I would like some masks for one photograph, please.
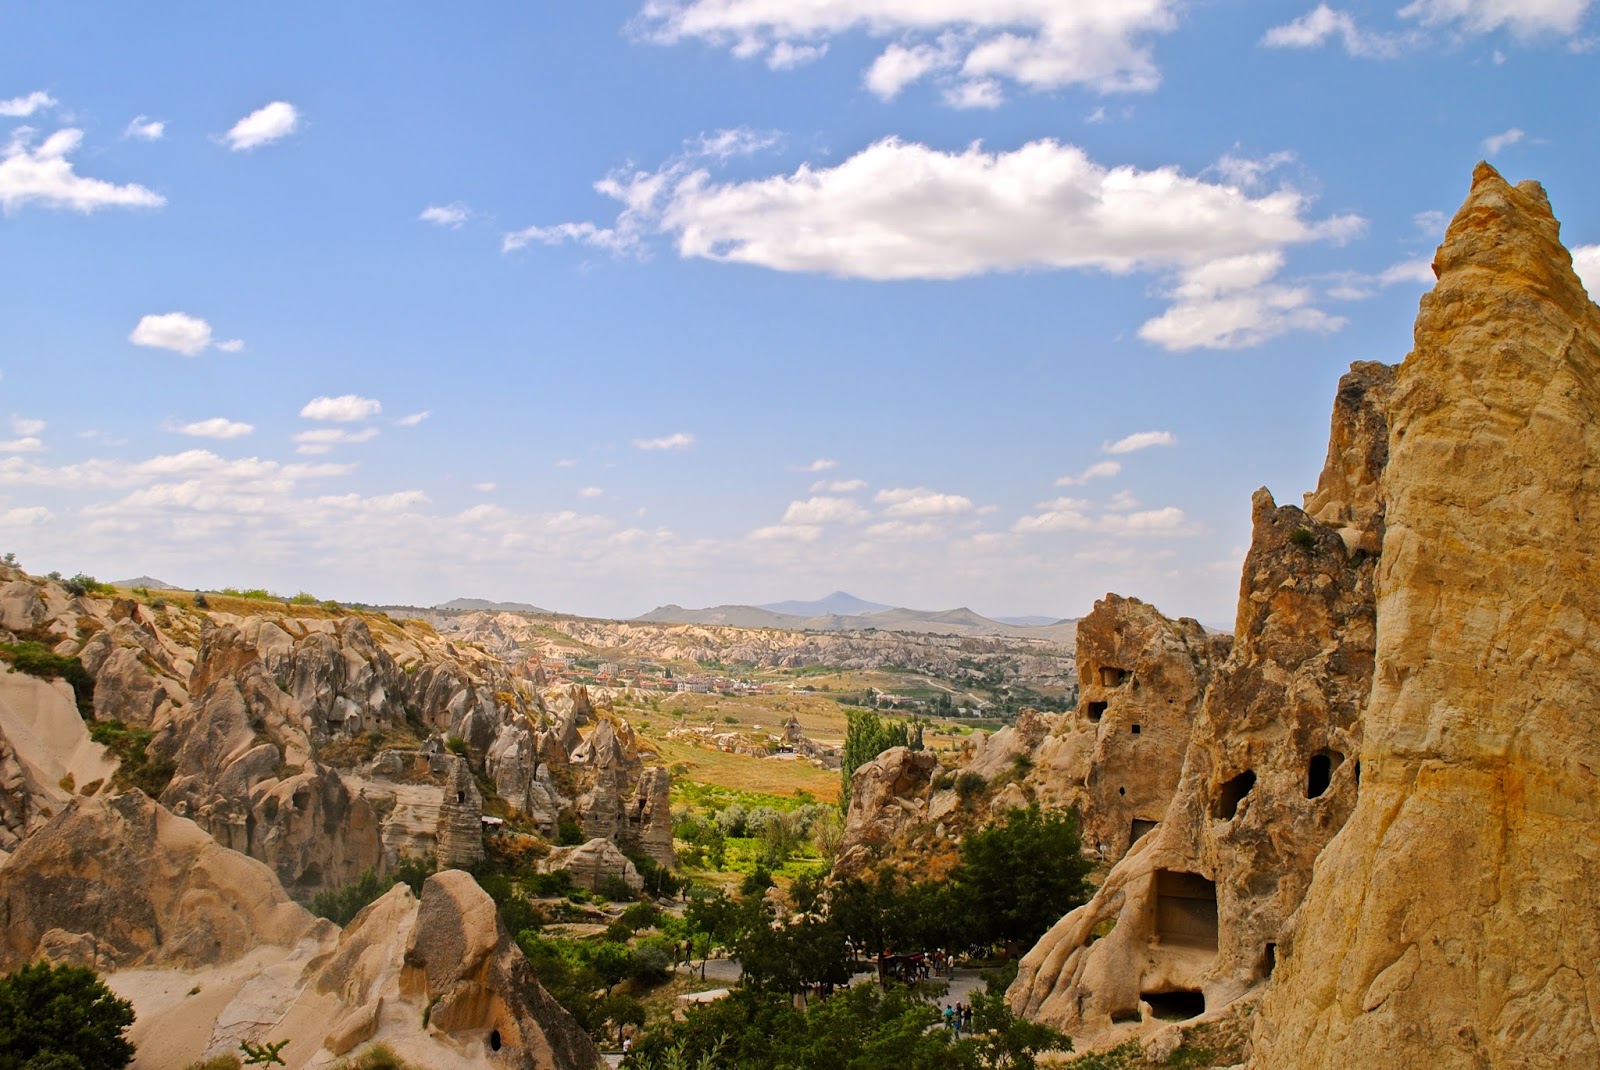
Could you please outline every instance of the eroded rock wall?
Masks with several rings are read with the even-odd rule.
[[[1334,446],[1313,504],[1324,520],[1293,506],[1278,506],[1264,488],[1253,497],[1253,542],[1245,561],[1233,649],[1206,689],[1187,747],[1175,796],[1163,820],[1112,869],[1092,900],[1055,925],[1025,957],[1008,996],[1014,1008],[1080,1036],[1102,1034],[1115,1022],[1136,1019],[1162,1002],[1182,1001],[1187,1008],[1216,1010],[1264,981],[1273,971],[1284,924],[1302,899],[1316,856],[1347,818],[1355,803],[1361,711],[1371,679],[1374,642],[1374,556],[1366,550],[1384,520],[1375,489],[1387,454],[1381,443],[1392,369],[1360,363],[1341,382],[1335,423],[1356,430]],[[1111,661],[1114,672],[1095,683],[1127,689],[1138,677]],[[1116,698],[1109,696],[1101,721],[1111,717]]]
[[[1600,566],[1590,525],[1600,516],[1600,313],[1575,277],[1545,194],[1535,182],[1512,187],[1485,164],[1433,261],[1439,284],[1421,303],[1413,350],[1399,370],[1390,413],[1389,460],[1382,488],[1388,517],[1378,581],[1377,668],[1361,751],[1361,792],[1353,816],[1323,855],[1258,1020],[1253,1067],[1294,1070],[1381,1064],[1401,1068],[1600,1066],[1600,781]]]

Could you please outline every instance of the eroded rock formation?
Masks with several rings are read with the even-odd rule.
[[[1600,1066],[1600,921],[1600,706],[1600,564],[1588,526],[1600,513],[1600,313],[1575,277],[1545,194],[1535,182],[1512,187],[1485,164],[1433,261],[1439,284],[1422,302],[1413,350],[1399,370],[1389,414],[1389,461],[1381,490],[1388,518],[1378,579],[1376,676],[1364,722],[1360,797],[1353,815],[1322,857],[1301,913],[1279,949],[1283,965],[1261,1008],[1253,1066],[1275,1070],[1372,1064],[1411,1068]]]
[[[1382,511],[1370,507],[1385,458],[1383,414],[1393,370],[1364,363],[1341,380],[1339,403],[1348,441],[1337,441],[1311,505],[1326,521],[1293,506],[1278,506],[1263,488],[1253,497],[1253,539],[1243,572],[1234,645],[1207,688],[1186,749],[1177,791],[1163,821],[1114,866],[1092,900],[1060,921],[1023,960],[1009,997],[1015,1009],[1084,1036],[1145,1013],[1218,1009],[1272,973],[1284,923],[1301,901],[1316,857],[1355,806],[1360,712],[1372,678],[1375,558],[1364,549],[1381,533]],[[1138,673],[1111,661],[1096,664],[1103,677],[1085,687],[1085,700],[1106,706],[1079,705],[1083,717],[1112,718],[1119,692],[1137,690]]]

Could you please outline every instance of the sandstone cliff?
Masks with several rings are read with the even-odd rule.
[[[1026,955],[1008,996],[1015,1009],[1081,1036],[1104,1035],[1116,1023],[1154,1016],[1181,1018],[1219,1009],[1272,975],[1284,923],[1301,901],[1317,855],[1354,806],[1358,774],[1359,716],[1372,673],[1375,559],[1364,547],[1374,544],[1384,521],[1375,490],[1386,457],[1384,409],[1393,371],[1379,364],[1359,364],[1341,380],[1335,420],[1338,429],[1322,479],[1306,510],[1276,504],[1264,489],[1253,497],[1253,541],[1244,565],[1234,645],[1210,681],[1188,738],[1176,791],[1163,819],[1114,866],[1091,901],[1065,917]],[[1079,715],[1104,724],[1116,715],[1119,691],[1139,689],[1141,669],[1102,659]]]
[[[1376,675],[1364,721],[1361,791],[1353,816],[1319,861],[1307,900],[1281,949],[1282,965],[1257,1022],[1254,1066],[1275,1070],[1381,1064],[1398,1068],[1600,1066],[1600,922],[1600,709],[1600,562],[1585,524],[1600,514],[1600,316],[1575,276],[1544,192],[1535,182],[1512,187],[1485,164],[1433,261],[1439,284],[1422,302],[1413,350],[1399,370],[1390,412],[1389,459],[1381,490],[1388,514],[1378,581]]]

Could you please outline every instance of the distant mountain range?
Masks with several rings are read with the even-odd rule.
[[[938,611],[923,611],[883,606],[859,599],[844,592],[837,592],[814,602],[787,601],[760,606],[728,605],[692,610],[676,605],[661,606],[635,619],[646,622],[696,624],[803,631],[834,631],[876,629],[887,631],[1047,639],[1068,644],[1074,641],[1077,621],[1038,617],[1001,619],[986,618],[967,608]],[[784,611],[793,607],[801,612]]]
[[[433,607],[437,611],[463,611],[506,612],[551,615],[552,611],[528,603],[512,602],[499,602],[475,598],[457,598]]]
[[[110,581],[112,586],[123,588],[143,588],[149,590],[183,590],[177,586],[149,576],[141,576],[131,579]]]

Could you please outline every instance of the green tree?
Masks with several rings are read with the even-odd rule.
[[[23,967],[0,980],[0,1070],[120,1070],[131,1061],[136,1050],[124,1035],[135,1019],[131,1004],[115,996],[89,968],[38,963]]]
[[[1032,943],[1067,912],[1087,901],[1092,889],[1087,879],[1092,865],[1083,857],[1076,815],[1070,812],[1042,812],[1036,803],[1026,809],[1012,809],[998,822],[968,835],[961,845],[961,865],[953,878],[969,918],[973,938],[981,942],[1004,941],[1010,951]]]
[[[841,812],[848,809],[851,791],[851,782],[854,771],[887,750],[897,746],[907,746],[909,742],[907,724],[897,721],[886,721],[870,710],[847,710],[847,729],[842,758],[842,789],[840,803]]]

